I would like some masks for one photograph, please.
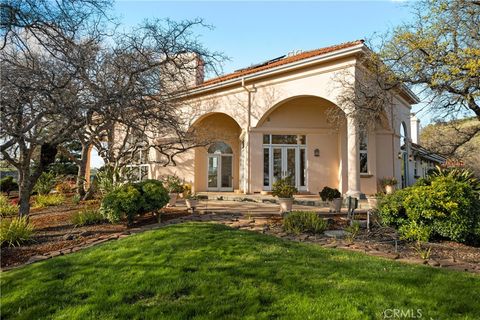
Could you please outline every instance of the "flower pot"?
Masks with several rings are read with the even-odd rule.
[[[331,201],[330,204],[330,212],[332,212],[336,213],[340,212],[342,204],[343,199],[341,198],[336,198]]]
[[[278,201],[280,205],[280,212],[283,213],[289,212],[292,210],[293,200],[295,199],[291,198],[279,198]]]
[[[396,188],[394,185],[386,185],[385,188],[386,194],[393,194]]]
[[[367,200],[370,208],[372,209],[376,209],[378,204],[378,198],[376,197],[368,197]]]
[[[178,194],[176,193],[169,193],[168,196],[169,194],[169,199],[168,206],[171,207],[172,207],[176,205],[177,197],[178,199]]]
[[[186,204],[188,209],[192,209],[194,210],[198,205],[198,200],[194,199],[186,199]]]

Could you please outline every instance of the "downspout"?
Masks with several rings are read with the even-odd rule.
[[[247,133],[248,137],[247,146],[247,156],[248,160],[247,164],[247,180],[248,178],[247,186],[247,190],[245,190],[246,194],[250,194],[251,192],[251,147],[250,149],[251,143],[251,139],[250,135],[251,127],[251,99],[252,93],[256,92],[256,88],[253,84],[251,89],[249,89],[245,84],[245,77],[241,77],[241,84],[242,88],[246,91],[248,95],[247,118]]]
[[[392,167],[393,171],[392,176],[395,177],[395,164],[396,158],[394,146],[395,146],[394,140],[395,138],[395,130],[393,114],[393,107],[392,105],[391,112],[391,116],[392,134]]]

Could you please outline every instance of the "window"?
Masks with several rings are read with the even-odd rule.
[[[304,135],[274,135],[264,134],[263,137],[263,144],[274,144],[279,145],[277,144],[283,145],[287,144],[288,145],[306,145],[306,136]]]
[[[126,166],[128,169],[128,174],[133,181],[140,181],[148,179],[149,165],[149,152],[147,138],[143,134],[139,133],[132,133],[125,146],[131,151],[130,158],[130,164]]]
[[[366,132],[362,131],[361,130],[359,138],[360,148],[360,173],[364,174],[368,174],[369,173],[368,166],[368,137]]]
[[[208,149],[208,153],[213,154],[232,154],[233,152],[232,148],[227,144],[223,142],[214,142]]]

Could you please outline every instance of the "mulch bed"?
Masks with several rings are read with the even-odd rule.
[[[34,227],[34,235],[31,242],[18,247],[3,247],[1,250],[1,268],[10,267],[26,263],[31,257],[76,247],[97,238],[123,232],[129,229],[124,222],[116,224],[105,223],[101,224],[77,227],[71,222],[73,214],[84,208],[97,208],[100,204],[91,202],[81,203],[76,205],[71,202],[70,196],[63,205],[32,210],[29,218]],[[137,218],[131,228],[137,228],[146,225],[157,223],[159,219],[153,214],[146,214]],[[165,221],[190,214],[186,211],[182,211],[177,209],[173,210],[167,208],[162,210],[162,221]]]

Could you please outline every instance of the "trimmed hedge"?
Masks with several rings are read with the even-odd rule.
[[[404,238],[411,238],[413,234],[421,234],[428,240],[434,238],[443,238],[464,243],[480,243],[480,201],[479,194],[471,183],[451,175],[439,175],[422,181],[415,185],[398,191],[391,195],[385,196],[380,202],[378,209],[383,222],[387,225],[398,228]]]
[[[103,199],[100,210],[103,216],[111,222],[116,222],[125,217],[128,219],[128,224],[133,223],[133,219],[136,214],[143,214],[161,209],[168,203],[169,198],[168,194],[161,181],[155,180],[147,180],[137,183],[128,183],[121,186],[108,193]]]

